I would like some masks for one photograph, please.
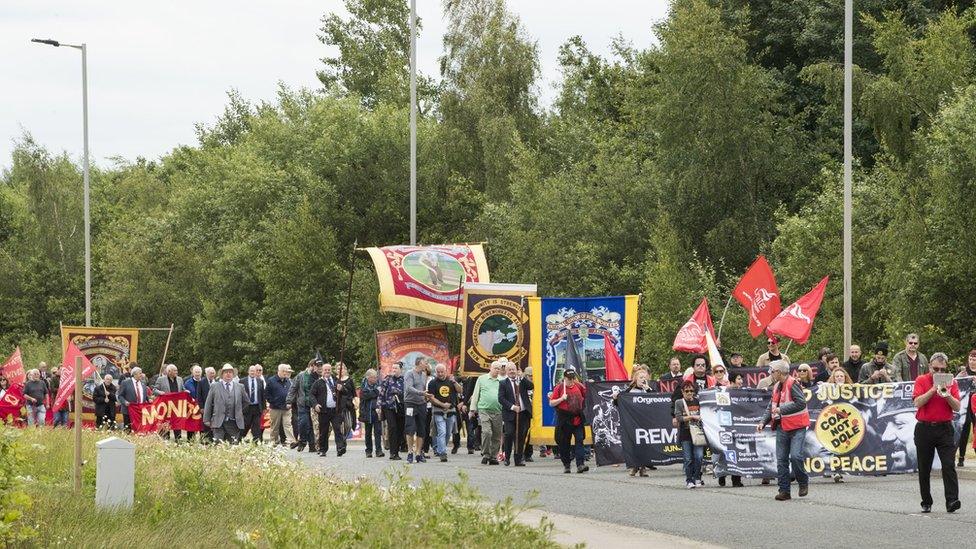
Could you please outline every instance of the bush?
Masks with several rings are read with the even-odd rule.
[[[82,453],[88,461],[83,478],[83,494],[77,498],[71,493],[70,468],[73,451],[70,430],[28,429],[22,437],[28,473],[35,478],[28,491],[37,502],[29,516],[39,533],[39,543],[44,546],[130,546],[134,539],[147,548],[178,544],[182,547],[205,547],[236,545],[243,547],[310,547],[328,544],[376,547],[411,546],[440,547],[508,546],[513,547],[554,547],[551,524],[543,523],[534,529],[516,521],[518,509],[510,500],[489,507],[463,478],[454,483],[423,482],[413,486],[404,475],[391,476],[383,485],[364,479],[351,483],[317,472],[287,458],[282,451],[263,446],[203,446],[195,444],[172,445],[154,437],[124,437],[137,444],[135,505],[131,511],[94,511],[94,443],[105,434],[85,431]]]
[[[23,479],[17,475],[17,471],[22,462],[16,443],[19,433],[16,429],[9,428],[0,424],[0,545],[5,547],[15,543],[31,540],[35,535],[35,531],[24,522],[24,513],[31,507],[31,498],[22,490]]]

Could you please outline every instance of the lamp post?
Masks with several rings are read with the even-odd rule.
[[[853,0],[845,0],[844,51],[844,80],[843,113],[844,118],[843,139],[844,152],[843,169],[843,322],[844,357],[848,356],[852,338],[852,219],[852,89],[853,25]]]
[[[417,158],[417,132],[416,125],[417,109],[416,86],[416,0],[410,0],[410,124],[410,245],[417,245],[417,170],[416,166]],[[415,326],[415,316],[410,314],[409,323],[411,328]]]
[[[84,43],[79,45],[63,43],[52,39],[38,39],[34,38],[31,42],[49,45],[56,47],[67,47],[76,49],[81,51],[82,63],[82,88],[83,110],[83,177],[84,199],[84,229],[85,251],[85,326],[91,326],[91,252],[90,229],[90,195],[89,172],[89,146],[88,113],[87,60],[87,49]]]

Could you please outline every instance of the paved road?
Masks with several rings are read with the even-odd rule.
[[[466,455],[464,448],[447,463],[432,462],[412,465],[376,458],[366,459],[362,444],[353,443],[345,456],[338,458],[291,452],[296,459],[348,479],[365,476],[383,483],[383,470],[392,467],[406,468],[411,478],[453,481],[463,469],[472,484],[488,498],[500,500],[510,496],[517,502],[524,502],[535,492],[533,503],[541,509],[670,534],[708,543],[729,546],[781,548],[796,543],[825,546],[876,547],[972,546],[976,535],[976,480],[961,480],[962,511],[949,515],[940,503],[941,479],[933,478],[937,503],[931,515],[920,515],[917,479],[913,474],[883,477],[850,477],[841,485],[824,478],[811,482],[810,495],[802,500],[795,497],[791,502],[774,502],[775,488],[747,480],[744,488],[720,488],[713,479],[706,479],[707,487],[694,490],[685,489],[679,465],[651,470],[649,478],[631,478],[623,468],[601,467],[584,474],[563,474],[561,465],[549,457],[522,468],[480,465],[480,455]]]

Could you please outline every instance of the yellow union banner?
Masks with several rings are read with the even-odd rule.
[[[461,288],[467,282],[489,283],[489,274],[483,247],[480,243],[436,246],[391,246],[366,248],[375,267],[380,288],[379,303],[380,311],[405,313],[448,323],[458,323],[463,321],[460,312],[463,302]]]
[[[139,333],[138,328],[118,328],[61,326],[62,341],[62,349],[66,351],[69,341],[74,343],[82,353],[91,361],[99,377],[109,374],[117,381],[129,363],[137,360]]]

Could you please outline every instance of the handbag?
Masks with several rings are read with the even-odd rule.
[[[707,441],[704,431],[701,425],[693,422],[689,422],[688,426],[692,441],[694,446],[707,446]],[[685,409],[686,415],[691,415],[686,400],[681,399]]]

